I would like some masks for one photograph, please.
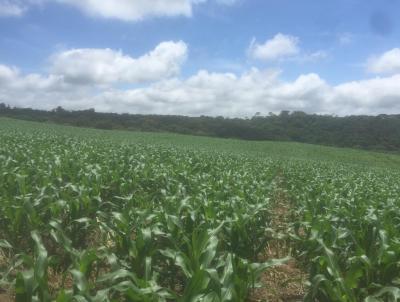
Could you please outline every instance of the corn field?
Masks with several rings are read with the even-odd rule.
[[[16,302],[47,301],[67,302],[143,301],[249,301],[252,290],[263,285],[260,278],[264,273],[286,263],[290,259],[296,259],[308,277],[304,301],[400,301],[400,178],[399,157],[351,151],[328,151],[335,154],[324,160],[320,149],[317,158],[310,158],[310,149],[299,144],[289,145],[300,149],[292,156],[273,148],[264,148],[257,143],[190,138],[182,136],[112,132],[35,124],[1,119],[0,128],[0,289],[9,292]],[[289,205],[290,222],[285,232],[277,231],[272,223],[277,191],[284,191]],[[275,240],[284,240],[290,247],[286,257],[274,258],[266,257],[266,251]]]

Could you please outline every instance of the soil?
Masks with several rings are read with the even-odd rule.
[[[307,279],[307,274],[301,268],[295,259],[292,259],[285,264],[269,269],[262,275],[261,280],[262,287],[254,290],[250,295],[249,302],[260,302],[264,301],[273,302],[293,302],[302,301],[306,292],[305,283]],[[283,235],[271,241],[262,258],[265,260],[276,258],[283,258],[290,254],[290,243],[285,236],[288,232],[289,224],[290,204],[289,199],[284,189],[283,178],[279,174],[275,180],[276,187],[274,196],[273,218],[271,222],[271,226],[277,233]]]
[[[0,294],[0,302],[13,302],[12,298],[8,295],[4,294]]]
[[[5,290],[0,288],[0,302],[13,302],[14,300],[12,296]]]
[[[9,292],[9,291],[1,287],[0,288],[0,302],[13,302],[14,300],[12,296]],[[5,268],[8,262],[7,258],[0,250],[0,269]]]

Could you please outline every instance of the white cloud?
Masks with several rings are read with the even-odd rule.
[[[299,42],[299,38],[292,36],[278,33],[271,39],[262,44],[257,43],[254,38],[248,50],[249,54],[252,58],[267,61],[269,61],[292,56],[297,54],[301,51],[298,46]]]
[[[310,74],[300,75],[296,80],[288,82],[280,80],[278,72],[263,72],[257,69],[253,69],[240,75],[225,73],[211,73],[204,70],[185,80],[173,79],[157,83],[145,88],[122,90],[109,90],[97,95],[91,100],[90,105],[102,111],[133,112],[163,114],[208,115],[238,116],[240,117],[251,116],[256,112],[278,112],[282,110],[299,110],[316,113],[345,115],[360,114],[398,113],[400,109],[400,88],[398,84],[400,76],[346,83],[336,86],[332,86],[327,83],[316,74]]]
[[[344,83],[335,87],[335,98],[337,107],[341,108],[340,113],[350,111],[356,114],[375,113],[394,113],[398,114],[400,111],[400,73],[389,77],[385,77]]]
[[[159,44],[155,49],[140,57],[134,58],[124,54],[122,52],[109,49],[73,49],[56,54],[51,60],[52,64],[52,73],[63,76],[67,82],[84,85],[87,84],[108,84],[120,82],[131,83],[140,83],[148,81],[155,81],[164,78],[178,75],[180,70],[181,65],[185,60],[187,56],[187,45],[181,41],[177,42],[167,41]]]
[[[260,106],[259,102],[263,99],[267,90],[272,87],[277,80],[277,72],[262,72],[256,69],[253,69],[239,76],[231,73],[213,73],[203,70],[185,80],[173,79],[156,83],[148,87],[123,91],[115,90],[107,91],[95,97],[94,103],[98,104],[102,104],[101,110],[109,111],[112,107],[120,112],[132,111],[130,112],[197,115],[219,115],[242,116],[249,114],[253,114],[256,107]]]
[[[386,52],[379,56],[370,58],[367,64],[367,70],[372,73],[383,74],[389,74],[400,73],[400,48],[395,48],[391,50]]]
[[[55,75],[43,76],[39,74],[29,74],[25,76],[15,67],[11,67],[3,65],[0,65],[0,85],[4,90],[8,89],[9,90],[27,90],[31,89],[35,90],[48,89],[58,89],[62,90],[63,87],[65,87],[65,83],[61,77]]]
[[[291,61],[299,63],[311,63],[319,61],[326,59],[329,55],[327,51],[321,50],[316,51],[312,52],[306,52],[301,50],[299,46],[300,39],[294,36],[278,33],[271,39],[262,44],[257,43],[255,39],[252,40],[248,49],[247,53],[251,58],[260,60],[268,62],[271,61]]]
[[[74,6],[91,16],[107,18],[113,18],[128,21],[136,21],[141,20],[147,17],[162,16],[191,16],[192,12],[192,3],[188,0],[151,0],[153,1],[145,0],[54,0],[56,1]]]
[[[6,102],[13,106],[51,109],[56,104],[62,104],[79,108],[78,103],[82,102],[83,107],[86,105],[84,99],[93,93],[90,88],[71,85],[65,82],[62,76],[52,75],[45,76],[38,74],[32,74],[24,75],[16,68],[3,65],[0,65],[0,102]]]
[[[212,0],[0,0],[0,17],[9,16],[22,16],[31,6],[48,2],[53,2],[73,6],[89,16],[110,19],[116,19],[124,21],[139,21],[153,17],[174,17],[181,16],[190,17],[192,14],[193,6],[199,4]],[[238,0],[213,0],[217,3],[223,5],[233,5]]]
[[[11,81],[9,80],[15,78],[18,74],[18,69],[15,67],[9,67],[4,65],[0,65],[0,84],[3,83]]]
[[[358,114],[400,113],[400,75],[349,82],[335,86],[328,83],[315,73],[301,75],[293,81],[283,81],[280,72],[275,70],[264,71],[254,68],[240,74],[230,73],[215,73],[203,70],[185,79],[175,78],[165,79],[140,88],[118,89],[114,86],[103,87],[78,84],[66,80],[64,76],[55,74],[46,75],[32,74],[24,75],[15,67],[0,65],[0,101],[16,106],[50,109],[60,106],[70,109],[94,108],[99,111],[112,112],[200,115],[251,116],[256,112],[266,113],[284,110],[300,110],[312,113],[335,114],[341,115]]]

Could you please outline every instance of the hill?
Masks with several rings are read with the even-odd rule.
[[[115,143],[143,144],[170,147],[174,147],[202,152],[214,151],[257,158],[270,158],[280,160],[304,160],[308,161],[342,163],[340,164],[382,168],[400,168],[400,155],[379,152],[360,150],[348,148],[340,148],[310,144],[291,142],[269,141],[249,141],[237,139],[226,139],[169,133],[160,133],[137,131],[107,130],[58,125],[18,120],[7,118],[0,118],[0,127],[4,129],[19,129],[22,131],[47,131],[61,135],[70,135],[75,136],[81,139],[90,138],[95,138]]]
[[[292,112],[284,111],[277,115],[271,114],[267,116],[256,115],[250,118],[231,118],[202,116],[198,117],[151,115],[103,113],[96,112],[92,109],[79,111],[67,111],[60,107],[52,111],[45,111],[26,108],[10,108],[4,104],[0,104],[0,116],[41,122],[45,122],[84,127],[104,129],[159,132],[164,132],[226,138],[263,141],[267,140],[274,141],[290,141],[331,146],[357,148],[380,151],[400,152],[400,115],[356,116],[341,117],[325,115],[307,114],[303,112]]]

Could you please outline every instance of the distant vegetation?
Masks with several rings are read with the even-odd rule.
[[[92,109],[77,111],[68,111],[60,107],[50,111],[36,110],[28,108],[12,108],[4,104],[0,104],[0,116],[4,116],[32,121],[47,122],[84,127],[89,127],[101,129],[109,129],[160,132],[167,132],[226,138],[235,138],[249,140],[265,140],[292,141],[342,147],[361,148],[370,150],[389,151],[400,151],[400,115],[356,116],[341,117],[326,115],[307,114],[303,112],[296,112],[282,111],[279,115],[271,114],[264,116],[258,113],[250,118],[231,118],[202,116],[198,117],[155,115],[123,114],[109,113],[99,113]]]

